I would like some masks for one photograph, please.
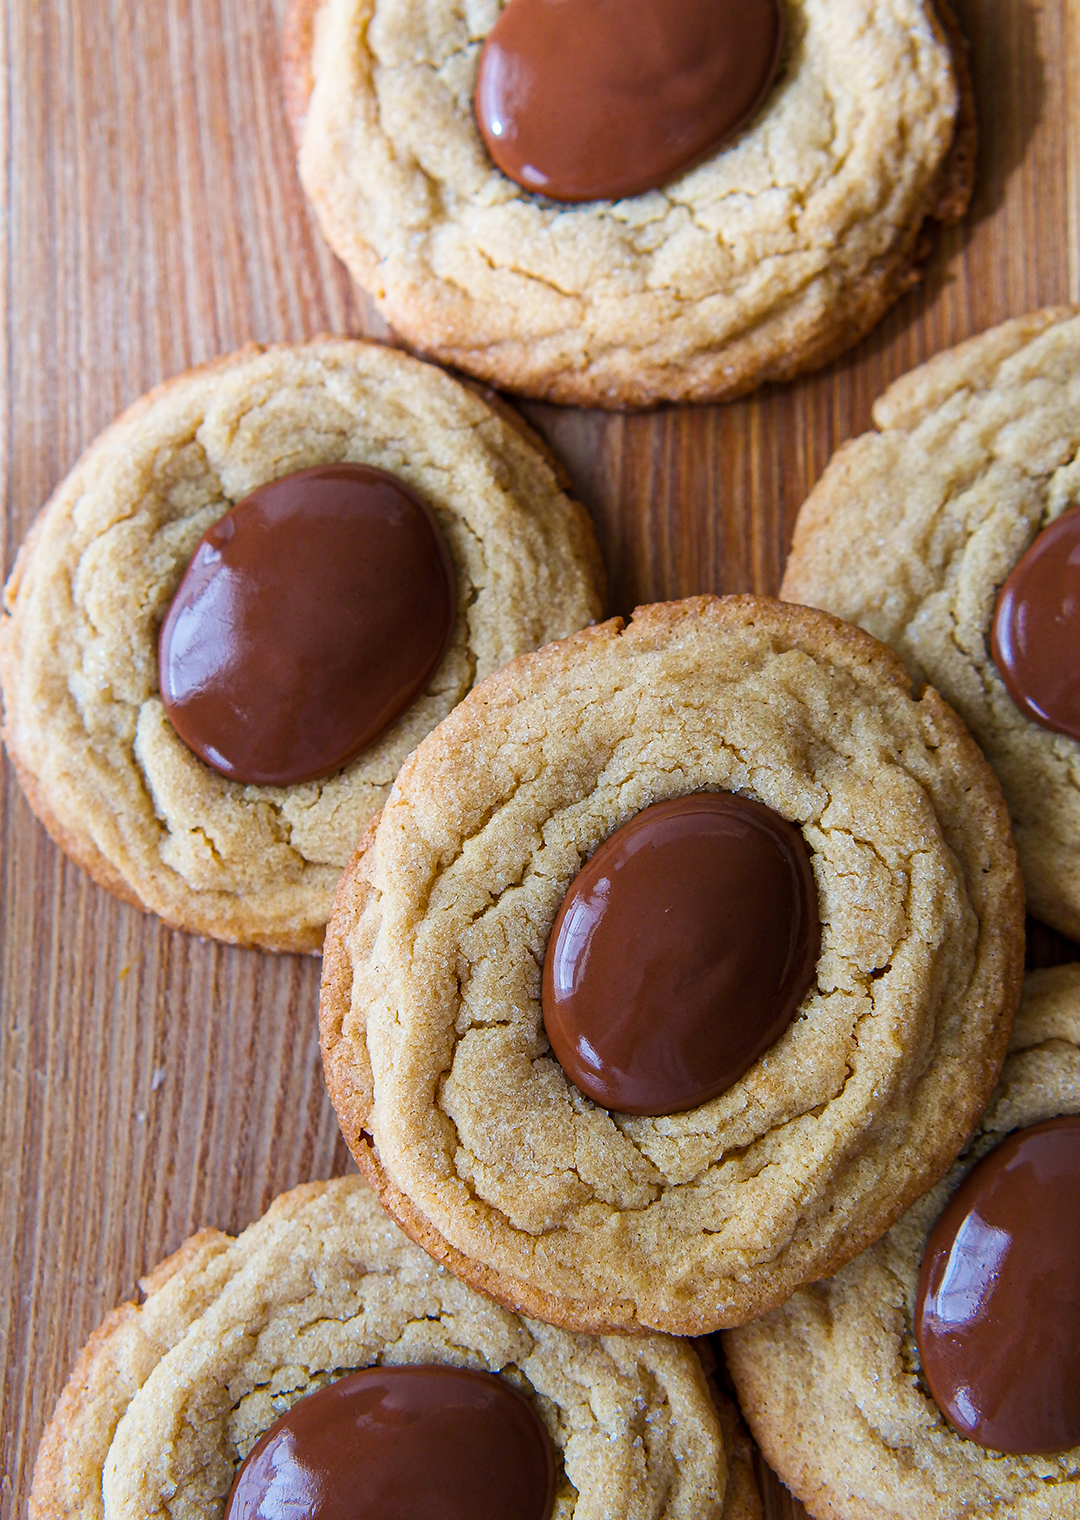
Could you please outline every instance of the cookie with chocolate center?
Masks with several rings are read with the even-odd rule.
[[[1080,1308],[1076,1272],[1080,1165],[1080,968],[1072,965],[1029,973],[999,1084],[974,1136],[955,1166],[874,1245],[829,1281],[799,1291],[781,1309],[724,1336],[725,1351],[744,1411],[770,1463],[814,1515],[832,1520],[956,1520],[976,1513],[999,1520],[1052,1520],[1075,1513],[1080,1502]]]
[[[594,1340],[515,1315],[467,1287],[410,1242],[381,1210],[365,1180],[354,1176],[296,1188],[235,1240],[215,1230],[203,1230],[144,1280],[142,1303],[123,1305],[106,1320],[82,1353],[40,1445],[29,1504],[33,1520],[95,1520],[164,1513],[207,1520],[259,1511],[321,1515],[385,1513],[386,1496],[428,1512],[435,1493],[441,1513],[655,1520],[760,1520],[762,1512],[747,1440],[730,1402],[715,1392],[691,1346],[662,1336]],[[537,1458],[504,1466],[504,1451]],[[509,1484],[515,1508],[498,1508]],[[478,1502],[461,1510],[462,1489]]]
[[[588,1331],[657,1328],[691,1335],[750,1318],[848,1259],[947,1167],[963,1143],[994,1083],[1018,994],[1023,942],[1020,884],[1003,801],[987,765],[958,718],[931,689],[914,696],[900,661],[874,639],[821,613],[754,597],[702,598],[650,607],[525,656],[479,687],[412,755],[340,887],[326,943],[320,1020],[329,1090],[349,1145],[407,1231],[469,1281],[525,1312]]]
[[[514,0],[462,7],[447,0],[292,0],[286,27],[284,72],[302,179],[329,242],[399,334],[417,350],[512,391],[561,402],[610,407],[727,399],[820,366],[858,340],[915,280],[927,224],[963,215],[974,178],[975,123],[963,41],[944,0],[718,0],[655,4],[647,0]]]
[[[862,626],[897,650],[914,680],[931,682],[961,714],[994,768],[1008,801],[1031,912],[1074,939],[1080,937],[1080,689],[1076,676],[1080,633],[1080,581],[1076,555],[1080,524],[1080,312],[1060,307],[1010,321],[938,356],[895,382],[873,407],[876,430],[844,444],[801,509],[781,592],[787,599],[817,605]]]
[[[587,623],[601,613],[603,572],[588,516],[565,493],[553,462],[529,432],[444,373],[380,345],[324,337],[302,345],[247,350],[172,380],[133,406],[87,452],[39,516],[10,574],[0,626],[5,741],[32,806],[62,847],[101,883],[179,927],[229,941],[282,950],[318,950],[340,872],[409,752],[481,678],[508,660]]]

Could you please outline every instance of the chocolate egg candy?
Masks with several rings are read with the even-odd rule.
[[[544,1024],[552,1046],[569,1079],[596,1103],[624,1113],[663,1115],[695,1107],[730,1087],[784,1032],[813,982],[821,943],[816,888],[808,850],[798,828],[758,801],[731,794],[707,792],[648,807],[608,839],[573,880],[556,916],[545,959],[542,991]]]
[[[496,1374],[438,1365],[372,1367],[344,1378],[296,1403],[255,1445],[236,1476],[225,1520],[279,1520],[283,1516],[303,1516],[307,1520],[414,1520],[420,1516],[454,1520],[549,1520],[554,1504],[556,1471],[551,1441],[533,1409],[512,1386]]]
[[[925,1377],[938,1407],[959,1433],[985,1447],[1015,1455],[1054,1453],[1080,1446],[1080,1117],[1066,1116],[1012,1134],[973,1169],[935,1224],[924,1253],[916,1300],[915,1330]]]
[[[337,464],[300,471],[264,485],[230,509],[203,535],[168,610],[159,638],[159,684],[165,711],[178,734],[198,756],[233,781],[283,786],[321,777],[340,768],[388,729],[419,693],[445,653],[455,617],[454,572],[448,549],[429,509],[397,477],[365,465]]]
[[[510,0],[487,39],[480,60],[474,107],[482,136],[497,166],[524,188],[567,202],[622,198],[660,186],[728,138],[757,111],[775,76],[785,30],[782,0],[517,0]]]

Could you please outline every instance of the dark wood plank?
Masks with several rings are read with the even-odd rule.
[[[320,331],[385,332],[323,243],[303,203],[279,95],[279,0],[7,0],[0,32],[0,168],[5,215],[0,234],[0,460],[5,488],[0,550],[5,570],[38,507],[85,446],[121,407],[162,378],[249,340],[293,339]],[[133,1291],[137,1276],[203,1223],[240,1229],[282,1188],[348,1164],[318,1073],[315,1026],[318,962],[227,949],[177,935],[99,891],[57,852],[34,821],[6,763],[0,797],[0,1339],[7,1349],[0,1398],[3,1451],[0,1518],[22,1514],[37,1437],[78,1348],[108,1308]],[[1070,0],[963,0],[958,7],[971,39],[983,130],[978,199],[969,220],[939,239],[922,283],[855,352],[819,375],[725,408],[684,408],[626,417],[531,406],[525,410],[563,458],[595,518],[611,569],[612,609],[707,590],[776,590],[797,507],[839,442],[868,426],[871,402],[891,379],[939,348],[1038,304],[1080,299],[1080,95],[1080,9]],[[1076,948],[1038,928],[1030,940],[1033,965],[1072,957]],[[781,1518],[803,1513],[771,1479],[768,1513]]]

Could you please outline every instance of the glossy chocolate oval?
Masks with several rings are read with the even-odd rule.
[[[227,1520],[280,1520],[286,1515],[321,1520],[548,1520],[554,1506],[556,1469],[551,1442],[536,1414],[511,1385],[497,1375],[443,1366],[375,1367],[353,1374],[299,1401],[258,1441],[239,1470],[228,1503]]]
[[[1080,739],[1080,506],[1063,514],[1039,534],[1004,584],[996,605],[992,635],[992,657],[1015,704],[1028,716],[1044,727]]]
[[[520,0],[510,0],[483,46],[475,95],[476,120],[497,167],[525,188],[567,202],[622,198],[659,186],[693,164],[749,120],[763,100],[776,74],[784,33],[783,0]]]
[[[821,943],[816,888],[808,850],[799,829],[759,802],[732,794],[697,794],[650,806],[608,839],[573,880],[554,921],[543,972],[543,1016],[548,1038],[568,1077],[582,1092],[606,1108],[634,1114],[665,1115],[696,1107],[731,1086],[784,1032],[813,983]]]
[[[980,1161],[951,1200],[931,1232],[922,1263],[916,1304],[915,1330],[926,1381],[939,1408],[960,1434],[983,1446],[1019,1456],[1058,1452],[1080,1446],[1080,1117],[1069,1116],[1016,1132]]]
[[[447,547],[429,510],[397,477],[365,465],[339,464],[304,470],[264,485],[230,509],[201,539],[164,620],[158,645],[161,700],[177,733],[198,756],[233,781],[284,786],[328,775],[376,740],[411,703],[441,660],[453,627],[455,611],[453,569]]]

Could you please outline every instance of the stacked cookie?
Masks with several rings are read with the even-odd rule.
[[[35,1485],[35,1513],[152,1513],[164,1494],[184,1513],[260,1514],[267,1504],[307,1504],[314,1471],[322,1497],[392,1490],[423,1494],[431,1453],[478,1449],[443,1413],[509,1385],[480,1423],[530,1476],[492,1514],[758,1515],[761,1510],[735,1420],[707,1389],[694,1352],[648,1330],[696,1335],[757,1316],[870,1243],[953,1160],[994,1086],[1015,1005],[1022,954],[1021,894],[1004,805],[983,757],[954,713],[929,689],[916,698],[899,660],[871,637],[816,610],[739,596],[663,605],[571,636],[490,675],[417,747],[341,882],[326,944],[322,1017],[328,1080],[348,1141],[384,1203],[426,1251],[408,1245],[360,1181],[315,1186],[283,1200],[236,1244],[214,1234],[198,1237],[148,1281],[146,1304],[119,1311],[88,1347],[44,1440]],[[614,953],[626,963],[630,1036],[609,1045],[604,985],[613,965],[602,939],[614,926]],[[357,1427],[381,1454],[404,1408],[418,1432],[391,1461],[319,1432]],[[582,1381],[593,1407],[617,1410],[604,1433],[580,1411]],[[726,955],[722,998],[693,984]],[[440,1459],[438,1482],[467,1497],[468,1479]],[[605,1101],[595,1082],[629,1083],[632,1102]]]
[[[1080,1323],[1075,1264],[1080,1241],[1080,973],[1072,965],[1030,974],[999,1087],[957,1164],[884,1237],[831,1280],[800,1291],[782,1308],[724,1337],[743,1408],[768,1458],[817,1517],[1066,1516],[1080,1508]],[[1077,385],[1080,315],[1060,308],[1008,322],[896,381],[873,409],[877,429],[842,448],[801,511],[782,591],[849,617],[891,644],[913,677],[940,688],[969,724],[1003,784],[1032,910],[1074,938],[1080,926],[1075,817],[1077,539]]]
[[[810,608],[740,596],[642,608],[629,625],[603,623],[509,662],[462,699],[408,757],[340,884],[326,944],[322,1017],[328,1083],[351,1148],[385,1204],[426,1251],[407,1261],[498,1319],[489,1298],[566,1336],[652,1331],[691,1336],[753,1320],[870,1245],[950,1164],[976,1124],[999,1072],[1020,983],[1022,897],[1005,805],[984,757],[957,716],[929,687],[916,692],[900,659],[867,633]],[[109,473],[132,456],[129,415],[58,494],[16,569],[6,639],[16,736],[29,678],[71,646],[80,651],[64,680],[76,711],[89,645],[69,609],[103,605],[116,530],[166,542],[150,605],[159,609],[158,688],[127,721],[144,768],[146,712],[163,724],[245,805],[257,789],[308,785],[308,758],[281,760],[284,740],[233,750],[260,718],[218,725],[223,700],[185,707],[184,660],[203,659],[205,633],[185,631],[223,563],[242,590],[259,579],[267,536],[284,530],[295,562],[342,515],[341,492],[407,533],[402,580],[436,616],[414,685],[394,671],[407,711],[453,637],[455,554],[444,551],[437,512],[403,476],[341,455],[211,502],[195,469],[215,440],[215,387],[225,378],[229,440],[242,437],[259,381],[272,411],[293,404],[275,366],[316,406],[387,364],[429,383],[416,363],[356,344],[249,355],[178,383],[189,443],[162,442],[153,396],[132,415],[153,419],[137,499],[117,503]],[[223,1346],[263,1339],[260,1303],[292,1292],[298,1261],[259,1256],[228,1325],[213,1302],[224,1257],[198,1239],[152,1283],[147,1311],[161,1379],[141,1351],[113,1397],[99,1392],[120,1355],[106,1326],[76,1374],[43,1449],[35,1502],[43,1515],[97,1504],[143,1514],[168,1489],[200,1512],[232,1493],[230,1514],[261,1504],[288,1448],[312,1440],[305,1396],[431,1402],[422,1378],[377,1382],[398,1353],[377,1339],[303,1361],[304,1314],[289,1308],[278,1358],[308,1375],[271,1373],[269,1400],[213,1360]],[[554,1452],[542,1386],[502,1411],[536,1453],[529,1501],[547,1515],[563,1484],[571,1514],[594,1503],[571,1461],[575,1437]],[[366,1257],[374,1203],[363,1189],[355,1237],[311,1225],[348,1301],[340,1319],[351,1326],[378,1273]],[[726,1484],[711,1403],[698,1399],[676,1441],[709,1451],[691,1489],[719,1514]],[[165,1439],[163,1465],[149,1462],[146,1424],[164,1422],[193,1355],[192,1401],[176,1413],[214,1452]],[[551,470],[528,443],[485,408],[476,420],[534,470]],[[555,497],[560,540],[589,544],[572,504]],[[264,614],[234,640],[241,670],[267,629]],[[684,1501],[662,1484],[640,1512],[675,1515]],[[330,764],[347,777],[352,750],[370,740],[335,739]],[[166,554],[180,521],[191,564]],[[56,635],[58,606],[75,626],[69,643]],[[457,408],[474,398],[434,376]],[[188,1256],[211,1283],[188,1282]],[[418,1342],[401,1363],[432,1359]]]
[[[815,1517],[927,1517],[1054,1517],[1075,1515],[1080,1504],[1080,1402],[1076,1369],[1078,1321],[1075,1291],[1080,1157],[1080,967],[1070,965],[1029,974],[999,1087],[957,1164],[874,1245],[831,1280],[799,1291],[780,1309],[723,1337],[742,1408],[767,1458]]]
[[[756,597],[704,598],[639,610],[630,624],[607,623],[513,663],[484,683],[414,752],[340,887],[324,955],[322,1032],[329,1087],[349,1146],[391,1210],[420,1243],[488,1293],[522,1310],[590,1331],[653,1329],[698,1335],[751,1318],[857,1253],[951,1162],[991,1093],[1015,1007],[1022,961],[1022,895],[1001,794],[973,740],[933,690],[915,699],[900,661],[875,640],[821,613]],[[567,924],[568,966],[553,968],[555,920],[590,856],[675,799],[698,805],[677,842],[644,838],[653,873],[620,890],[632,868],[614,861]],[[551,1049],[556,975],[578,997],[576,1050],[599,1080],[635,1082],[635,1045],[653,1082],[635,1104],[583,1090],[581,1063]],[[727,1021],[764,1032],[759,1049],[730,1049]],[[714,830],[701,809],[719,796],[741,806]],[[718,1077],[706,1092],[680,1085],[716,1061]],[[746,985],[766,960],[776,973]]]
[[[1000,1084],[987,1110],[987,988],[1007,1029],[1022,946],[1016,876],[989,844],[1009,839],[996,788],[964,728],[924,682],[932,673],[964,707],[1003,779],[1018,825],[1028,822],[1027,880],[1046,918],[1070,928],[1067,777],[1076,733],[1069,654],[1074,607],[1076,314],[1059,310],[1008,324],[902,380],[876,409],[883,432],[855,442],[835,462],[802,516],[784,590],[832,602],[891,639],[904,663],[806,608],[736,598],[641,610],[628,628],[608,624],[516,663],[472,695],[412,757],[344,880],[328,938],[322,1015],[328,1079],[347,1138],[387,1205],[435,1256],[500,1300],[590,1330],[648,1324],[690,1333],[728,1322],[739,1394],[770,1460],[818,1515],[1075,1514],[1080,1412],[1075,1373],[1080,1327],[1075,1288],[1080,1159],[1076,968],[1034,976]],[[791,898],[779,959],[797,968],[807,956],[798,849],[776,842],[790,869],[762,894],[752,873],[731,891],[696,858],[692,869],[710,910],[683,891],[673,833],[719,794],[744,798],[800,830],[812,862],[821,914],[811,989],[798,983],[797,1016],[742,1063],[722,1052],[728,1080],[685,1101],[684,1025],[702,927],[719,897],[718,915],[740,925],[752,963],[775,951],[778,928],[763,899]],[[944,867],[930,869],[929,830],[904,803],[910,781],[933,810],[947,859],[959,868],[972,960],[959,961],[939,918]],[[962,1028],[972,1043],[954,1054],[919,1027],[917,979],[901,976],[903,1011],[889,1015],[889,983],[911,950],[941,994],[931,1026]],[[873,1238],[906,1189],[913,1206],[885,1236],[821,1287],[790,1291],[794,1279],[826,1276]],[[902,929],[866,953],[889,920],[883,865],[904,876]],[[676,913],[677,977],[658,964],[651,919]],[[964,1154],[933,1189],[925,1133]],[[976,948],[987,931],[1001,957],[992,970]],[[845,887],[855,887],[867,917],[846,916]],[[878,1066],[875,1036],[886,1034],[895,1065]],[[902,818],[919,844],[907,855],[895,830]],[[758,1320],[769,1292],[787,1303]],[[802,1061],[800,1041],[830,1031]],[[753,900],[764,938],[740,909]],[[865,1024],[847,999],[870,998]],[[853,842],[868,856],[843,865]]]

